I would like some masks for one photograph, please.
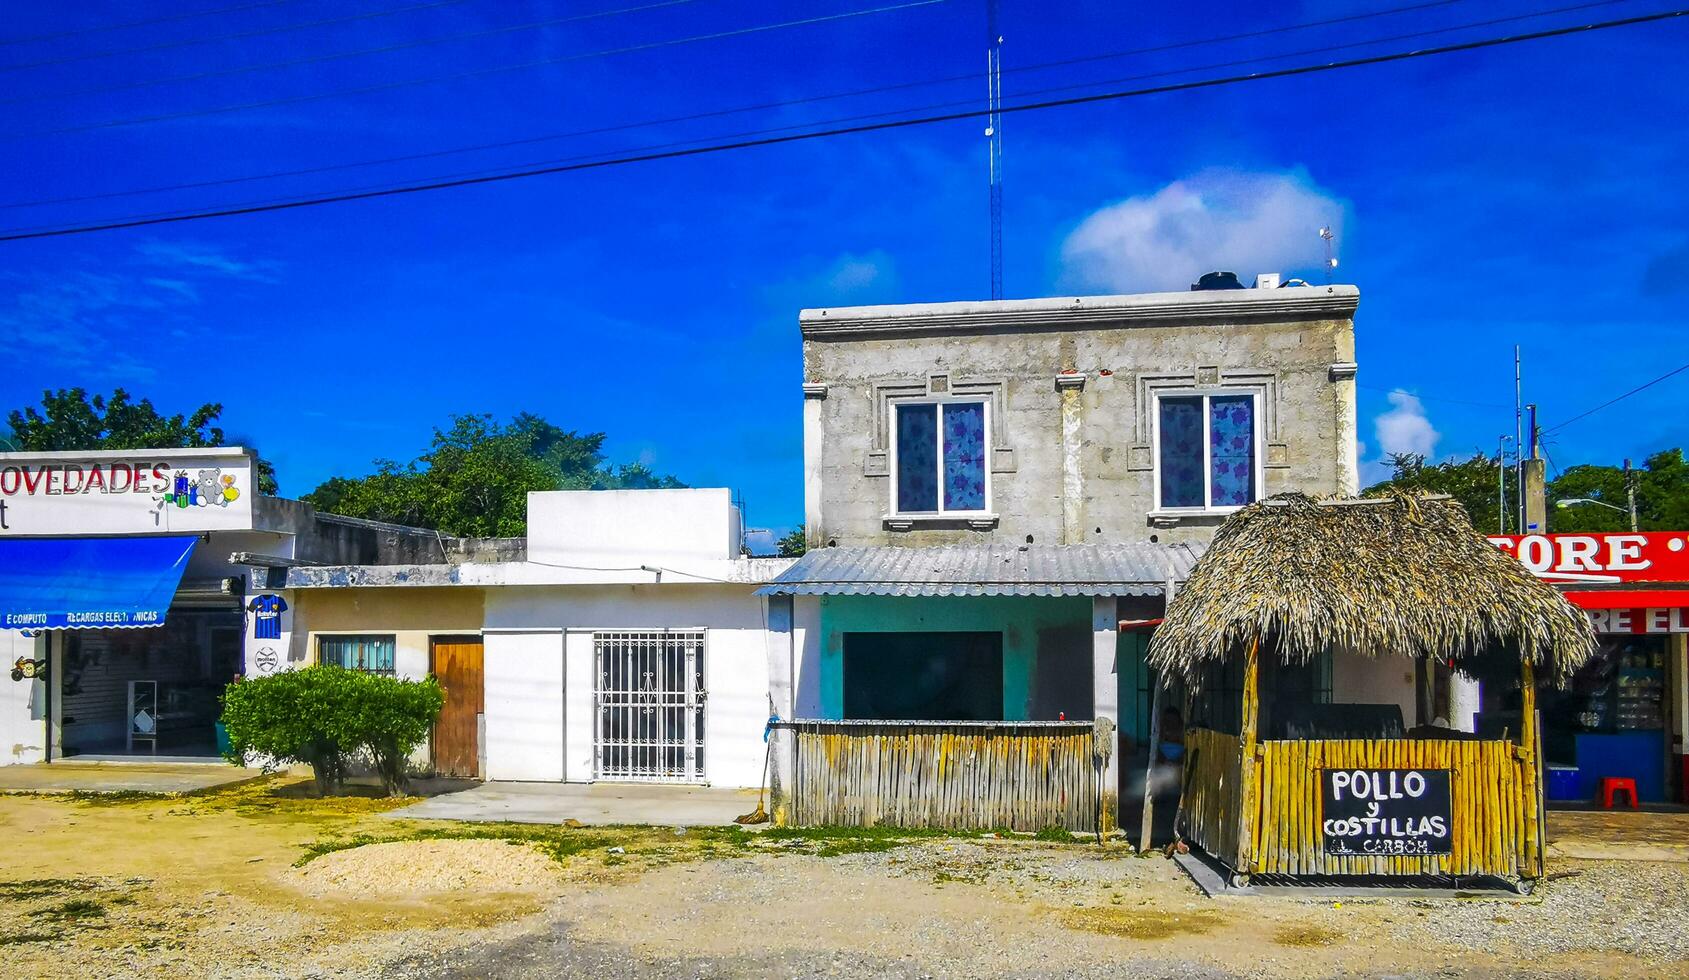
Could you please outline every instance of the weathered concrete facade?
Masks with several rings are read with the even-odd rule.
[[[1227,511],[1155,509],[1157,397],[1208,392],[1253,395],[1259,444],[1257,497],[1294,489],[1320,495],[1356,490],[1353,315],[1360,295],[1354,286],[1302,286],[1287,288],[806,310],[800,315],[804,354],[806,523],[810,547],[830,544],[920,546],[990,540],[1069,544],[1120,541],[1176,542],[1206,539]],[[900,515],[893,507],[893,417],[899,401],[967,396],[989,404],[988,503],[984,513],[945,517]]]

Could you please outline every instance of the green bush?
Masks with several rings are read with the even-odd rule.
[[[223,719],[229,738],[228,761],[242,765],[254,754],[268,767],[296,763],[311,765],[320,794],[331,793],[342,784],[352,757],[366,753],[388,794],[400,794],[406,789],[405,764],[410,752],[427,738],[443,706],[443,692],[435,680],[412,681],[367,674],[331,665],[319,665],[230,684],[225,693]]]

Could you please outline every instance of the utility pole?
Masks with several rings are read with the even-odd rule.
[[[1536,419],[1536,405],[1529,405],[1530,445],[1530,458],[1521,461],[1521,504],[1523,517],[1521,534],[1547,533],[1546,510],[1545,462],[1540,453],[1540,432]]]
[[[1635,478],[1631,460],[1627,457],[1623,462],[1623,469],[1624,481],[1627,498],[1627,507],[1629,522],[1629,529],[1633,532],[1638,531],[1638,522],[1635,487]]]
[[[1508,466],[1506,458],[1506,446],[1510,437],[1503,435],[1498,439],[1498,534],[1506,534],[1508,526],[1507,513],[1507,500],[1508,496],[1505,478]]]
[[[990,254],[991,299],[1003,299],[1002,238],[1003,208],[1001,122],[1002,97],[1001,88],[1001,50],[1003,39],[999,31],[999,0],[987,0],[988,13],[988,119],[985,134],[988,138],[989,170]]]
[[[1522,376],[1520,347],[1515,344],[1515,430],[1514,443],[1516,450],[1516,484],[1520,489],[1517,511],[1516,526],[1520,534],[1526,533],[1524,479],[1524,445],[1522,422]]]

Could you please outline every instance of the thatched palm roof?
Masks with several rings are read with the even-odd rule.
[[[1157,668],[1196,682],[1206,664],[1241,655],[1251,641],[1260,637],[1262,654],[1301,663],[1329,649],[1378,656],[1430,657],[1450,661],[1465,673],[1488,675],[1504,657],[1516,675],[1520,657],[1529,659],[1560,685],[1593,653],[1595,639],[1587,618],[1553,589],[1478,534],[1460,504],[1447,499],[1404,496],[1319,502],[1289,493],[1242,509],[1226,520],[1176,596],[1151,641],[1147,660]]]

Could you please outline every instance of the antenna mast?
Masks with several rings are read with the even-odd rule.
[[[1335,243],[1334,245],[1335,235],[1330,225],[1319,228],[1319,236],[1324,241],[1325,259],[1324,263],[1327,285],[1331,284],[1333,277],[1333,273],[1338,264],[1338,260],[1334,253]]]
[[[991,299],[998,300],[1003,299],[1002,238],[1002,165],[1001,118],[1002,101],[1001,86],[1001,47],[1003,39],[999,31],[998,0],[987,0],[988,15],[988,118],[985,133],[989,142],[990,261]]]

